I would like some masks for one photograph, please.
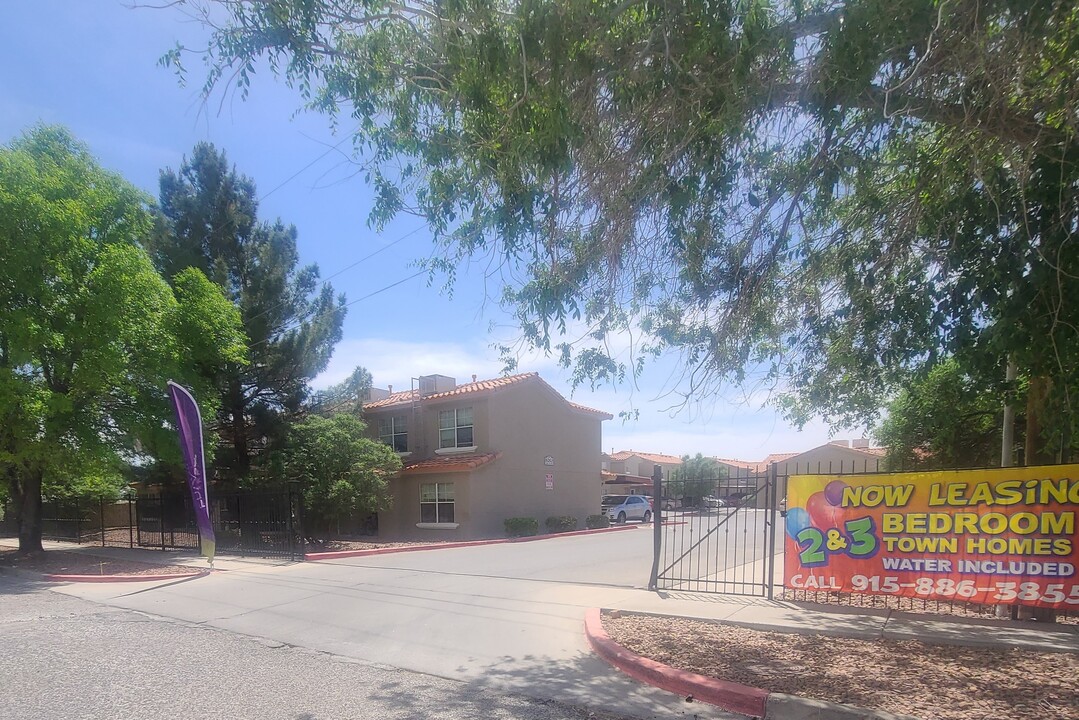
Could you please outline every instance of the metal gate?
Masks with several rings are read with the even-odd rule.
[[[660,589],[772,597],[776,554],[777,484],[774,464],[762,472],[744,471],[725,478],[693,479],[674,477],[663,481],[660,506],[662,521],[656,553],[656,587]]]
[[[654,562],[651,586],[660,589],[756,596],[772,599],[777,591],[782,593],[782,579],[776,575],[782,572],[785,525],[785,500],[788,477],[797,474],[872,474],[880,472],[879,459],[868,459],[858,462],[849,461],[792,463],[785,461],[733,469],[725,478],[697,479],[674,476],[665,480],[654,480],[653,494],[658,494],[661,500],[657,507],[662,523],[655,528]]]

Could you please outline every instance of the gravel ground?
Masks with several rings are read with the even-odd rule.
[[[5,566],[31,570],[45,573],[83,575],[155,575],[196,572],[192,567],[180,565],[159,565],[130,560],[123,560],[71,552],[51,550],[20,557],[15,550],[0,549],[0,566]]]
[[[1008,619],[996,616],[996,606],[954,601],[941,602],[908,597],[827,591],[814,591],[787,589],[781,589],[775,599],[790,602],[799,602],[895,610],[908,613],[957,616],[1008,621]],[[1057,613],[1055,622],[1063,624],[1079,624],[1079,614],[1071,610]]]
[[[389,542],[346,540],[332,540],[327,542],[322,546],[308,545],[308,552],[342,551],[378,549],[401,547],[408,547],[428,545],[443,544],[438,542]]]
[[[1065,653],[1040,653],[1015,649],[993,649],[924,644],[918,641],[860,640],[763,632],[721,624],[679,619],[624,614],[617,617],[603,616],[604,627],[613,640],[640,654],[673,667],[783,693],[910,715],[929,720],[1079,720],[1079,656]]]

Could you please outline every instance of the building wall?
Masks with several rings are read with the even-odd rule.
[[[883,459],[838,445],[821,445],[777,464],[780,488],[780,498],[786,495],[786,476],[797,474],[833,474],[875,472],[883,468]]]
[[[478,477],[473,496],[474,522],[495,534],[502,534],[504,518],[524,516],[537,518],[542,532],[548,516],[570,515],[578,518],[578,527],[583,528],[587,515],[598,513],[602,489],[600,471],[602,418],[571,409],[562,399],[538,383],[528,383],[506,389],[490,397],[490,435],[492,449],[502,453],[501,457],[490,465],[491,470]],[[552,474],[553,490],[546,490],[546,474]],[[552,456],[555,464],[548,466],[543,463],[546,456]]]
[[[466,407],[473,408],[473,436],[477,454],[500,452],[501,457],[470,472],[408,475],[390,481],[395,507],[379,514],[379,536],[388,539],[461,540],[504,536],[504,519],[523,516],[536,518],[543,533],[547,516],[573,515],[582,529],[587,515],[598,513],[603,488],[600,477],[602,417],[572,410],[563,400],[539,382],[526,382],[480,397],[462,397],[424,405],[415,414],[410,407],[372,412],[368,415],[369,433],[377,438],[377,418],[405,414],[409,419],[409,463],[438,456],[438,411]],[[454,482],[456,529],[416,528],[420,518],[420,484],[432,482]],[[546,474],[553,475],[553,490],[546,490]],[[552,467],[543,464],[546,456],[555,458]]]
[[[477,536],[466,531],[472,525],[471,506],[473,491],[472,476],[476,473],[459,472],[455,473],[428,473],[402,476],[389,481],[394,500],[393,508],[378,514],[379,537],[385,539],[441,541],[471,539]],[[455,498],[455,521],[460,526],[456,529],[442,529],[420,528],[416,526],[420,521],[420,486],[426,483],[453,483]]]

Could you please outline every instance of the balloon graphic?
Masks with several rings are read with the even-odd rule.
[[[788,510],[785,521],[786,532],[791,538],[796,540],[799,532],[810,525],[810,521],[809,516],[805,509],[795,507]]]
[[[824,490],[824,496],[827,502],[831,505],[837,507],[841,506],[843,491],[848,487],[846,483],[836,480],[829,483]]]
[[[811,496],[806,505],[806,509],[811,523],[816,528],[825,529],[842,527],[842,513],[841,509],[829,503],[824,492],[818,492]]]

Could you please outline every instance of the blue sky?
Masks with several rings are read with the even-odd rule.
[[[178,42],[197,48],[207,33],[175,9],[130,9],[128,0],[35,0],[5,5],[0,32],[0,142],[6,143],[37,122],[64,124],[89,146],[100,162],[156,197],[159,169],[178,166],[196,142],[206,140],[225,150],[236,167],[258,183],[262,219],[280,218],[297,226],[302,263],[316,263],[337,289],[353,301],[416,273],[411,263],[433,252],[430,235],[416,218],[401,217],[378,235],[366,226],[372,193],[345,154],[352,147],[345,136],[332,134],[326,117],[298,112],[299,97],[267,74],[255,78],[249,99],[216,96],[208,105],[200,101],[201,65],[189,59],[189,87],[180,87],[173,73],[156,65],[159,57]],[[369,368],[378,387],[408,388],[411,377],[439,372],[463,380],[496,376],[502,367],[492,341],[513,339],[512,319],[484,296],[498,297],[498,288],[484,288],[481,272],[464,268],[450,298],[420,276],[350,306],[343,338],[327,371],[315,381],[320,387],[345,377],[357,364]],[[604,449],[632,449],[673,454],[692,453],[757,460],[772,452],[804,450],[829,440],[825,426],[816,423],[798,433],[769,409],[760,409],[763,396],[732,390],[673,415],[668,409],[679,401],[668,393],[677,375],[673,358],[649,367],[636,385],[571,391],[569,376],[553,359],[534,354],[520,358],[520,371],[536,371],[568,398],[613,413],[617,419],[604,423]],[[622,423],[618,412],[639,409],[639,420]],[[386,251],[346,269],[369,254],[392,243]]]

